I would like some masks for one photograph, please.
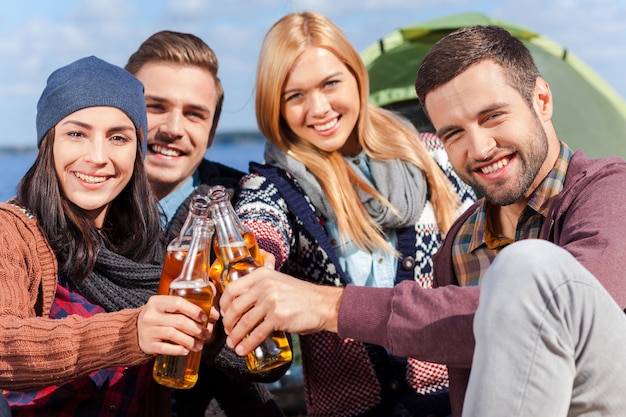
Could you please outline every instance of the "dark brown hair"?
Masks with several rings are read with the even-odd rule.
[[[122,192],[113,200],[102,229],[98,231],[91,220],[82,209],[70,202],[63,193],[60,187],[55,168],[53,150],[55,129],[53,128],[43,137],[37,159],[19,183],[16,201],[36,216],[58,261],[60,273],[73,276],[77,280],[84,279],[93,269],[102,240],[108,248],[117,253],[138,262],[149,263],[161,257],[163,241],[157,200],[150,188],[144,168],[141,150],[142,133],[138,131],[137,148],[132,177]]]
[[[490,60],[501,66],[511,86],[517,90],[528,104],[532,106],[531,96],[537,79],[540,75],[530,52],[526,46],[517,38],[501,27],[493,26],[473,26],[454,31],[437,42],[425,56],[418,70],[415,86],[417,94],[424,110],[428,114],[425,104],[425,98],[428,93],[451,80],[472,66],[486,60]]]

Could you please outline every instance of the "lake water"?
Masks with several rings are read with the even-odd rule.
[[[248,163],[251,161],[262,161],[264,142],[262,141],[221,142],[216,141],[207,152],[207,158],[241,170],[248,173]],[[0,201],[5,201],[14,196],[18,182],[32,165],[36,158],[37,154],[36,150],[31,152],[0,152]]]

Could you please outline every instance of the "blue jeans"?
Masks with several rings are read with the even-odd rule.
[[[600,283],[565,250],[544,240],[523,240],[510,245],[499,254],[482,279],[480,300],[474,323],[476,345],[470,379],[464,405],[463,417],[528,417],[621,416],[626,414],[626,315]]]

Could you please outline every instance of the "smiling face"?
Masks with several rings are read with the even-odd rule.
[[[174,64],[160,61],[145,63],[135,76],[144,84],[148,121],[148,151],[144,161],[149,181],[159,200],[172,192],[193,174],[202,160],[210,144],[209,139],[217,103],[217,96],[214,76],[207,70],[195,66]]]
[[[491,61],[484,61],[469,68],[449,82],[428,93],[425,103],[434,126],[445,147],[454,169],[463,180],[484,195],[493,204],[505,206],[515,203],[525,204],[525,199],[532,193],[553,167],[559,150],[558,138],[551,133],[548,137],[545,126],[551,126],[552,102],[548,84],[539,77],[534,91],[532,108],[508,82],[501,67]]]
[[[347,67],[328,49],[317,47],[309,47],[301,54],[292,67],[284,85],[281,100],[281,115],[294,134],[318,148],[327,152],[338,151],[345,155],[356,155],[360,150],[357,138],[356,125],[360,110],[359,92],[356,79]]]
[[[137,136],[135,128],[131,120],[122,110],[111,107],[91,107],[74,112],[60,121],[55,127],[53,150],[55,170],[62,192],[68,200],[88,213],[96,227],[102,227],[111,202],[121,193],[132,177],[134,164],[137,153]]]

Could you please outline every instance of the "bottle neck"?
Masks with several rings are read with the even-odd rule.
[[[216,231],[216,245],[215,249],[224,264],[236,262],[245,259],[252,259],[255,254],[250,252],[250,248],[247,244],[246,239],[246,233],[251,232],[244,227],[236,213],[231,203],[230,199],[223,186],[214,186],[208,192],[211,203],[209,208],[210,216],[214,220]],[[256,246],[256,242],[251,234],[252,244]]]
[[[181,273],[176,280],[184,280],[188,281],[195,280],[208,280],[208,271],[210,264],[210,259],[211,223],[206,217],[200,217],[194,224],[192,230],[192,236],[188,251],[183,265]]]
[[[241,234],[244,234],[247,230],[241,222],[235,211],[230,199],[229,195],[226,191],[225,186],[217,185],[210,188],[208,194],[211,205],[215,206],[219,206],[219,210],[226,215],[227,212],[233,221]]]
[[[209,199],[208,195],[196,192],[193,196],[189,207],[189,211],[177,238],[177,244],[181,245],[185,239],[189,240],[196,220],[203,218],[207,218],[209,207]]]
[[[251,257],[249,250],[247,247],[238,219],[233,210],[230,209],[230,202],[222,203],[211,205],[211,215],[215,224],[215,232],[220,253],[223,263],[226,264],[246,258]]]

